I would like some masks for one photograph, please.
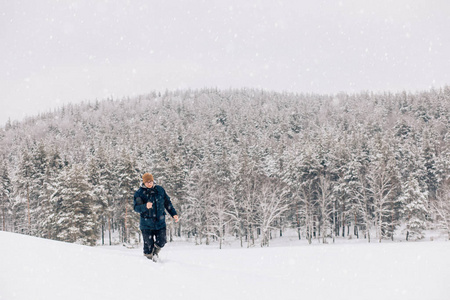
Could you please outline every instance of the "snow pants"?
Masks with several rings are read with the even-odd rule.
[[[166,229],[164,226],[164,228],[157,230],[152,230],[144,229],[140,231],[142,231],[143,239],[144,247],[143,245],[143,250],[144,254],[151,254],[155,245],[156,245],[160,248],[163,248],[166,243]]]

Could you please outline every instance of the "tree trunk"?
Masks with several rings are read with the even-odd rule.
[[[102,217],[101,233],[102,243],[102,245],[104,245],[104,221]]]
[[[4,206],[3,205],[2,216],[2,230],[5,231],[6,231],[6,215]]]
[[[27,203],[28,219],[28,234],[31,235],[31,220],[30,203],[29,186],[28,182],[27,185]]]
[[[380,209],[379,218],[379,222],[378,227],[379,225],[379,243],[381,243],[382,239],[382,218],[381,207]]]
[[[298,236],[299,240],[301,240],[301,236],[300,221],[300,215],[298,207],[298,201],[296,201],[296,216],[297,228]]]
[[[112,230],[111,225],[111,220],[112,219],[108,218],[108,222],[109,238],[109,243],[110,247],[112,245],[112,241],[111,239],[112,235],[111,230]]]
[[[333,227],[332,231],[333,237],[333,243],[335,243],[336,229],[336,201],[333,201]]]
[[[241,248],[243,248],[243,225],[244,224],[240,223],[239,228],[239,236],[240,240]]]
[[[124,242],[127,243],[129,242],[128,237],[129,239],[129,231],[127,223],[128,211],[128,205],[125,205],[125,218],[124,222],[125,228],[125,233]]]
[[[282,219],[280,216],[280,237],[284,236],[283,235],[282,228]]]

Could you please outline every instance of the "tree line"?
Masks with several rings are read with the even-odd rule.
[[[450,237],[450,87],[420,92],[339,94],[333,95],[278,93],[252,89],[228,90],[205,89],[167,92],[117,100],[111,99],[64,106],[54,111],[37,115],[20,122],[8,122],[0,131],[1,158],[0,173],[2,177],[0,201],[2,229],[47,238],[91,245],[111,242],[111,236],[118,233],[120,242],[139,243],[139,217],[132,209],[134,191],[140,186],[142,173],[150,172],[169,194],[181,217],[179,224],[168,222],[170,237],[177,236],[208,244],[213,240],[223,242],[225,238],[235,238],[248,247],[257,243],[266,247],[274,235],[282,235],[287,228],[296,229],[299,238],[327,243],[339,237],[351,237],[380,241],[393,238],[400,230],[407,240],[422,239],[426,229],[439,229]]]

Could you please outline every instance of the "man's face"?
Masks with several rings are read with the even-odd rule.
[[[147,188],[152,188],[154,184],[154,182],[152,181],[148,181],[144,183]]]

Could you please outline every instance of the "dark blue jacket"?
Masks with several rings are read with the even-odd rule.
[[[177,213],[171,202],[169,197],[161,186],[156,185],[152,188],[148,188],[143,185],[135,192],[134,199],[134,210],[140,214],[140,229],[143,230],[147,229],[154,230],[158,230],[166,227],[165,216],[166,215],[165,210],[167,210],[172,217],[177,214]],[[146,205],[149,201],[153,204],[151,209],[147,209]]]

